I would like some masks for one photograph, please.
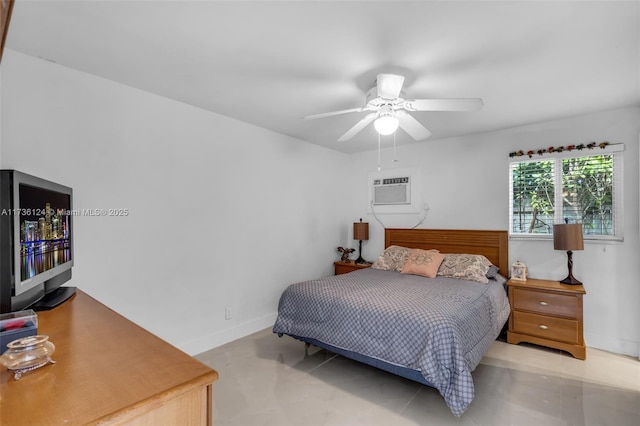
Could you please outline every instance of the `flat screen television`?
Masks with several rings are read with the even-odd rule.
[[[41,310],[50,309],[70,298],[75,291],[75,287],[62,286],[71,279],[71,273],[74,262],[73,247],[73,190],[69,187],[14,170],[0,170],[0,314],[27,309]]]

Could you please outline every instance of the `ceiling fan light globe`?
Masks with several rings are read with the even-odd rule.
[[[394,133],[397,129],[399,125],[399,121],[396,117],[390,116],[382,116],[377,118],[374,122],[374,126],[377,132],[381,135],[390,135]]]

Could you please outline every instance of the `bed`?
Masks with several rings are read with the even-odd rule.
[[[437,389],[454,415],[459,416],[469,407],[475,395],[472,373],[507,321],[510,310],[505,289],[506,278],[495,271],[508,271],[508,244],[506,231],[409,229],[385,229],[385,250],[371,268],[294,284],[287,287],[280,298],[277,318],[272,331],[280,336],[286,335]],[[407,273],[412,268],[407,256],[417,253],[438,260],[438,271]],[[460,275],[459,260],[475,266],[469,276]]]

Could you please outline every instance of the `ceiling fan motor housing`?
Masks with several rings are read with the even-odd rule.
[[[365,105],[372,107],[379,107],[382,105],[388,104],[393,105],[398,104],[403,101],[406,94],[403,89],[400,94],[398,98],[392,99],[384,99],[378,95],[378,89],[376,85],[366,92],[365,99]]]

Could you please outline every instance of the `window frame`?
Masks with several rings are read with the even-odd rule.
[[[613,154],[613,173],[614,229],[613,235],[604,235],[584,234],[584,241],[615,242],[624,242],[624,229],[623,214],[624,206],[623,189],[624,185],[623,160],[624,144],[607,145],[603,148],[597,147],[590,149],[576,150],[550,153],[546,153],[541,156],[536,153],[531,158],[527,155],[510,159],[508,167],[509,195],[508,233],[510,239],[519,240],[553,240],[553,234],[513,233],[513,226],[514,213],[513,208],[513,166],[516,164],[554,160],[554,204],[562,206],[556,200],[562,200],[562,159],[577,158]],[[554,224],[563,223],[563,209],[555,208],[554,213]]]

